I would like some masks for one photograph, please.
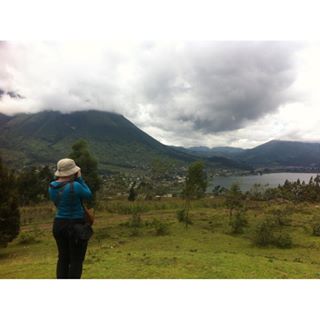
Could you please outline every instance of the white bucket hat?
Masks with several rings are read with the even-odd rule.
[[[55,172],[55,176],[58,177],[63,177],[70,176],[78,172],[81,169],[75,163],[75,161],[71,159],[66,158],[58,161],[57,166],[57,171]]]

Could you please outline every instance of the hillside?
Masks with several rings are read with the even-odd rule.
[[[12,164],[34,165],[47,163],[54,164],[59,158],[67,156],[70,152],[72,144],[79,139],[84,139],[88,141],[91,150],[97,158],[102,168],[107,166],[126,167],[132,168],[136,166],[140,167],[156,158],[161,158],[165,160],[171,160],[184,161],[188,160],[188,156],[171,149],[146,134],[125,118],[119,114],[90,110],[92,111],[75,112],[67,114],[51,111],[46,111],[34,114],[21,114],[11,117],[0,117],[0,150],[5,160],[14,162]]]
[[[313,143],[273,140],[251,149],[246,150],[238,156],[235,157],[255,167],[264,167],[268,168],[283,167],[309,167],[320,168],[320,143]]]

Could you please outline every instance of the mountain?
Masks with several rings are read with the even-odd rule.
[[[18,114],[12,117],[0,115],[0,152],[5,161],[16,167],[45,164],[54,165],[59,158],[67,157],[71,151],[71,147],[78,139],[85,139],[88,143],[90,150],[99,162],[99,167],[102,172],[124,170],[135,168],[144,170],[149,169],[154,160],[159,160],[183,167],[189,163],[203,158],[197,155],[189,154],[177,149],[164,145],[141,130],[123,116],[115,113],[92,110],[88,111],[79,111],[66,114],[55,111],[45,111],[33,114]],[[237,168],[242,169],[245,164],[232,160],[213,157],[205,161],[210,167]]]
[[[227,159],[235,161],[257,169],[265,168],[272,169],[279,169],[283,170],[295,168],[299,169],[320,168],[320,143],[315,143],[291,141],[272,140],[268,142],[251,149],[246,149],[226,147],[220,147],[210,148],[201,146],[197,147],[186,148],[178,147],[178,149],[189,154],[201,156],[209,159],[216,158],[216,162],[218,162],[217,158],[222,157],[225,164]]]
[[[5,160],[24,165],[36,165],[46,163],[54,164],[60,158],[65,157],[70,153],[72,144],[79,139],[87,140],[91,150],[103,167],[110,166],[131,168],[136,166],[141,167],[154,159],[176,160],[185,161],[190,160],[188,155],[181,153],[162,144],[138,128],[123,116],[114,113],[91,110],[74,112],[67,114],[54,111],[45,111],[33,114],[18,114],[12,117],[0,117],[0,151]]]
[[[301,167],[309,167],[320,168],[320,143],[314,143],[290,141],[273,140],[251,149],[246,150],[234,158],[245,162],[257,168],[260,167],[268,168]]]
[[[203,160],[208,168],[247,170],[255,168],[285,169],[290,167],[303,168],[320,168],[320,143],[311,143],[273,140],[251,149],[246,149],[226,147],[217,147],[213,148],[201,147],[185,148],[164,145],[141,130],[123,116],[115,113],[90,110],[88,111],[79,111],[66,114],[55,111],[47,111],[31,114],[17,114],[13,116],[0,115],[0,153],[4,161],[17,168],[26,166],[47,164],[54,165],[61,158],[66,157],[70,154],[72,145],[79,139],[85,139],[88,143],[90,151],[98,159],[100,172],[130,170],[134,168],[141,170],[146,170],[150,169],[154,160],[160,160],[184,169],[190,163],[197,160]]]

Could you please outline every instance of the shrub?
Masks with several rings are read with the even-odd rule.
[[[291,218],[290,216],[292,212],[292,209],[289,207],[285,207],[287,208],[272,210],[273,217],[275,221],[275,223],[279,225],[280,226],[290,226],[291,224]]]
[[[186,211],[185,209],[181,209],[183,210],[179,210],[176,215],[179,222],[183,222],[187,224],[191,225],[192,223],[191,219],[187,216]]]
[[[155,219],[152,221],[152,225],[155,229],[156,235],[159,236],[165,235],[169,234],[169,229],[168,224],[161,221],[157,219]]]
[[[254,244],[259,246],[263,246],[274,245],[280,248],[290,248],[294,245],[290,234],[284,231],[281,225],[279,230],[279,226],[278,221],[273,218],[275,217],[268,217],[257,226],[254,238],[253,239]],[[275,234],[275,230],[278,230],[279,234]]]
[[[274,241],[274,222],[270,219],[265,219],[264,221],[257,226],[253,240],[254,244],[258,245],[259,246],[267,246],[273,243]]]
[[[289,233],[286,233],[282,232],[275,240],[275,245],[280,248],[291,248],[293,244],[292,239]]]
[[[229,215],[230,219],[231,219],[233,211],[236,209],[242,208],[244,203],[245,196],[242,192],[238,183],[233,183],[230,187],[230,189],[226,192],[225,197],[225,204],[226,206],[229,210]]]
[[[245,216],[244,211],[239,211],[232,217],[231,221],[230,225],[231,224],[232,231],[231,232],[235,234],[240,234],[244,232],[244,228],[248,225],[248,221]]]
[[[134,191],[134,186],[130,188],[128,197],[128,201],[135,201],[136,197],[137,197],[137,193],[135,189]]]

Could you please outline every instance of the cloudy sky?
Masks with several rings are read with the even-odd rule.
[[[229,146],[249,148],[273,139],[311,141],[320,141],[320,60],[320,42],[239,41],[235,42],[192,41],[90,42],[30,42],[0,42],[0,112],[7,114],[22,112],[37,112],[43,110],[58,110],[64,112],[92,109],[112,111],[122,114],[143,130],[165,144],[187,146]]]

